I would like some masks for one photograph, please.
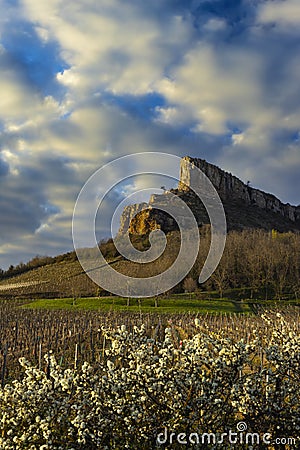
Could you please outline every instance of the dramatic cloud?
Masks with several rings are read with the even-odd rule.
[[[284,201],[299,204],[300,132],[300,65],[298,56],[300,48],[300,11],[298,1],[230,0],[154,0],[150,2],[135,0],[80,0],[76,2],[57,0],[45,2],[0,0],[1,13],[0,24],[0,209],[0,268],[38,254],[54,254],[72,249],[71,218],[75,200],[84,182],[97,168],[119,156],[135,152],[158,151],[203,157],[258,187],[274,193]],[[111,194],[108,202],[103,206],[102,217],[108,217],[117,203],[136,188],[149,187],[149,180],[132,180]],[[108,233],[108,222],[105,218],[100,227],[103,236]],[[159,180],[151,180],[157,188]]]

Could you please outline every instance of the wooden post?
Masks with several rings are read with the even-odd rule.
[[[6,344],[6,346],[3,352],[3,363],[1,377],[1,385],[3,389],[5,382],[6,365],[7,361],[8,344]]]
[[[39,350],[38,363],[39,370],[41,370],[42,352],[42,344],[40,340],[39,346]]]
[[[77,367],[78,353],[78,345],[76,342],[75,346],[75,350],[74,363],[74,369],[78,368]]]

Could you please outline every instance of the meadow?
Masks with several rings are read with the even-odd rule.
[[[114,296],[103,297],[77,298],[38,299],[25,304],[23,308],[40,309],[49,309],[84,310],[107,311],[122,311],[142,313],[159,312],[160,314],[169,313],[191,312],[196,314],[211,313],[248,313],[252,312],[251,303],[235,301],[229,298],[215,299],[210,298],[202,299],[196,294],[177,294],[177,295],[143,299],[131,298],[126,298]]]

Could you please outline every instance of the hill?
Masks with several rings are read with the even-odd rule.
[[[300,247],[300,233],[278,233],[256,229],[250,230],[234,231],[229,232],[224,253],[218,268],[207,282],[198,291],[198,298],[210,298],[211,294],[205,294],[205,291],[216,291],[217,297],[222,298],[226,289],[232,290],[241,289],[247,293],[245,298],[276,299],[298,299],[300,292],[300,267],[299,263]],[[0,298],[51,298],[101,296],[109,294],[92,282],[83,270],[76,258],[75,253],[69,253],[58,257],[52,262],[17,275],[5,278],[0,281]],[[150,263],[142,264],[129,261],[119,255],[111,241],[101,243],[100,247],[108,262],[116,271],[135,277],[150,277],[160,274],[172,265],[178,254],[180,243],[180,234],[177,230],[167,233],[167,243],[165,251],[158,259]],[[208,226],[204,226],[200,229],[201,243],[198,256],[193,268],[185,279],[172,289],[169,294],[195,290],[197,286],[196,282],[207,255],[210,243],[210,231]],[[146,249],[150,246],[147,236],[132,236],[133,245],[140,250]]]

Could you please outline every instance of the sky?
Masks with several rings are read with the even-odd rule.
[[[0,268],[27,261],[36,255],[53,255],[72,250],[71,222],[74,205],[80,189],[95,170],[118,157],[132,153],[153,151],[201,157],[261,189],[274,194],[283,201],[298,205],[300,201],[300,0],[126,0],[0,0]],[[115,192],[103,215],[108,213],[117,198],[122,199],[144,181],[133,181]]]

